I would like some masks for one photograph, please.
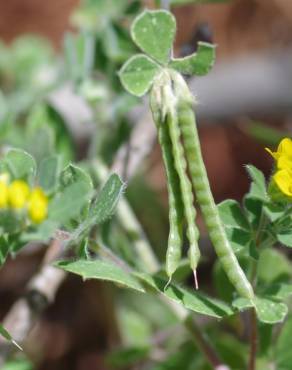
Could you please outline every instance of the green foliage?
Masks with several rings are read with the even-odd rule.
[[[163,65],[166,65],[169,59],[169,54],[174,40],[176,29],[176,22],[174,16],[170,13],[163,10],[157,11],[146,11],[140,14],[135,20],[132,25],[131,34],[134,41],[141,50],[155,60]]]
[[[40,164],[39,169],[38,177],[39,179],[39,185],[49,194],[55,192],[58,184],[58,180],[60,172],[61,166],[61,159],[58,155],[53,155],[43,159]]]
[[[140,54],[142,55],[136,55],[129,59],[124,65],[122,70],[120,74],[120,78],[123,85],[127,87],[128,91],[132,94],[138,96],[142,96],[148,91],[151,86],[156,75],[159,70],[159,66],[149,58],[147,56]],[[143,71],[143,73],[140,72]]]
[[[274,301],[268,298],[256,297],[254,303],[257,314],[258,319],[263,323],[270,324],[277,324],[275,323],[283,322],[288,312],[288,308],[287,305],[281,302]],[[240,311],[244,310],[244,309],[253,307],[253,304],[249,301],[243,298],[238,298],[233,302],[233,306]]]
[[[212,317],[221,318],[227,315],[232,315],[233,311],[229,306],[222,302],[218,300],[209,297],[203,294],[195,292],[186,288],[177,285],[173,283],[168,284],[167,279],[163,278],[159,276],[152,276],[144,274],[138,273],[135,275],[138,277],[150,287],[155,290],[163,294],[167,297],[176,302],[180,304],[184,307],[194,312],[210,316]]]
[[[183,74],[190,75],[198,75],[198,76],[207,74],[213,66],[215,59],[215,47],[210,47],[210,43],[198,42],[198,48],[197,52],[189,56],[182,58],[176,58],[178,59],[173,58],[170,63],[170,67],[174,68],[179,72]]]
[[[33,366],[32,365],[28,360],[24,359],[19,359],[15,360],[9,361],[3,366],[2,370],[33,370]]]
[[[56,266],[61,268],[66,271],[82,276],[84,280],[89,279],[97,279],[114,282],[119,285],[136,290],[140,292],[145,292],[142,286],[136,278],[131,274],[120,267],[108,261],[96,260],[89,261],[83,260],[78,260],[80,261],[70,262],[62,261],[57,263]]]
[[[197,52],[184,58],[173,58],[172,51],[176,30],[175,17],[164,10],[142,12],[135,20],[129,32],[128,23],[141,7],[141,1],[88,0],[82,2],[71,19],[79,32],[67,35],[64,43],[65,63],[62,67],[45,41],[30,37],[21,38],[8,46],[0,43],[0,144],[1,148],[0,175],[7,172],[10,181],[23,180],[33,189],[40,186],[48,199],[48,215],[41,223],[33,222],[28,216],[28,203],[20,209],[14,209],[9,205],[0,208],[0,269],[10,256],[17,257],[17,253],[31,243],[49,244],[53,239],[60,239],[64,256],[54,266],[85,279],[93,279],[114,283],[116,287],[122,287],[114,306],[121,335],[122,347],[108,355],[108,363],[112,368],[145,367],[157,370],[177,369],[210,370],[209,365],[200,350],[186,335],[194,335],[194,329],[187,334],[184,329],[184,319],[195,313],[209,318],[200,322],[199,332],[206,336],[225,364],[234,369],[245,369],[248,359],[248,347],[245,316],[240,312],[256,309],[259,347],[257,362],[257,370],[265,370],[272,364],[280,370],[291,369],[290,340],[292,327],[289,312],[292,293],[292,268],[288,255],[292,246],[292,204],[274,201],[270,195],[270,188],[262,172],[252,165],[246,166],[252,185],[242,202],[227,200],[218,205],[219,214],[233,252],[237,255],[243,272],[248,275],[256,294],[254,300],[239,298],[228,278],[241,270],[229,265],[231,252],[224,272],[222,263],[226,250],[215,263],[211,281],[200,280],[200,291],[195,290],[190,283],[190,270],[185,256],[186,248],[181,248],[171,283],[167,279],[164,264],[151,257],[154,267],[149,262],[149,239],[160,258],[167,243],[165,215],[160,196],[153,189],[149,190],[144,178],[138,183],[135,196],[129,197],[131,203],[137,201],[135,208],[145,230],[141,226],[135,216],[126,212],[125,201],[119,203],[125,190],[125,184],[116,173],[107,178],[93,173],[103,172],[104,167],[97,168],[102,161],[111,165],[119,148],[128,139],[132,126],[128,122],[127,114],[137,101],[122,91],[121,83],[129,93],[139,97],[145,95],[159,79],[161,91],[166,87],[163,74],[205,75],[213,67],[216,47],[207,43],[198,43]],[[65,80],[79,98],[85,100],[96,126],[87,144],[73,141],[70,123],[55,110],[48,94],[64,85]],[[7,361],[3,370],[32,370],[32,366],[27,360]],[[253,127],[253,135],[275,143],[276,132],[259,133],[259,127]],[[174,0],[169,3],[175,5],[218,2],[222,0]],[[192,151],[192,146],[198,145],[188,136],[188,127],[182,141],[184,150]],[[18,347],[10,335],[0,324],[0,335]],[[162,116],[172,104],[166,98],[161,108]],[[195,161],[189,160],[187,176],[193,171]],[[191,98],[184,89],[181,93],[191,107]],[[212,295],[214,286],[220,299],[202,292],[206,289]],[[179,116],[178,125],[183,126],[183,119]],[[77,158],[82,158],[82,162],[70,163]],[[137,46],[143,53],[137,54]]]
[[[25,152],[21,150],[17,149],[13,149],[9,150],[5,157],[5,164],[7,165],[8,169],[13,177],[13,178],[18,179],[26,178],[29,179],[34,176],[35,176],[36,169],[36,165],[35,161],[32,156]]]
[[[277,370],[286,370],[290,369],[292,361],[291,345],[292,323],[292,319],[290,316],[286,321],[283,328],[282,329],[275,348],[275,354]]]
[[[192,74],[203,75],[207,73],[213,65],[215,56],[214,51],[214,46],[207,43],[199,43],[197,52],[185,58],[177,59],[171,57],[172,49],[176,28],[176,22],[172,14],[163,10],[155,11],[146,10],[137,17],[132,26],[131,33],[133,39],[136,44],[147,56],[137,55],[131,58],[124,64],[119,73],[120,79],[125,89],[132,94],[138,96],[144,95],[150,88],[155,78],[167,67],[173,68],[180,72],[192,75]]]

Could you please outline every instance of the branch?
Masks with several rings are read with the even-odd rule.
[[[53,240],[46,253],[39,271],[28,283],[25,295],[14,303],[4,320],[3,324],[4,326],[12,336],[16,342],[22,343],[27,336],[34,324],[36,320],[47,306],[52,302],[59,287],[64,280],[66,275],[65,272],[50,265],[52,261],[59,257],[62,252],[61,242],[57,240]],[[0,369],[3,366],[7,358],[15,348],[11,343],[0,337]]]

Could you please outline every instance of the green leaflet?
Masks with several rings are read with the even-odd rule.
[[[90,194],[88,193],[85,185],[81,182],[76,182],[69,186],[64,189],[61,193],[56,195],[53,200],[49,204],[48,219],[55,222],[59,223],[63,225],[67,222],[76,217],[80,214],[82,207],[86,205],[90,198]]]
[[[96,199],[91,206],[89,211],[88,222],[91,224],[99,224],[105,221],[112,216],[115,209],[118,201],[122,195],[125,188],[125,185],[117,174],[112,174],[107,181],[101,190]]]
[[[15,179],[19,179],[23,178],[30,179],[35,176],[36,168],[36,163],[34,159],[31,155],[24,151],[19,149],[13,149],[9,150],[5,157],[5,161],[12,175]]]
[[[276,359],[277,370],[289,370],[291,369],[292,359],[291,342],[292,330],[292,317],[290,316],[285,323],[281,331],[276,344],[275,349],[275,361]]]
[[[217,318],[223,318],[221,317],[232,315],[233,311],[230,306],[216,299],[211,298],[206,295],[200,293],[196,291],[185,288],[172,283],[167,284],[167,280],[157,275],[152,276],[145,274],[139,273],[134,274],[150,287],[159,292],[163,294],[170,299],[182,305],[186,308],[194,312]]]
[[[44,158],[41,162],[38,171],[39,184],[43,189],[46,193],[54,192],[56,189],[58,183],[58,179],[60,172],[61,160],[60,156],[56,155],[52,155],[52,156]]]
[[[172,46],[174,40],[176,29],[176,22],[174,16],[169,12],[162,10],[158,10],[154,11],[146,10],[137,17],[133,23],[131,30],[132,38],[139,48],[155,60],[164,65],[168,63]]]
[[[219,211],[220,217],[224,224],[225,228],[238,228],[243,229],[248,231],[250,229],[248,221],[243,213],[242,209],[237,201],[230,199],[228,199],[217,205]]]
[[[246,167],[247,171],[250,176],[252,180],[250,191],[249,193],[250,197],[252,197],[260,200],[265,202],[269,200],[266,189],[265,178],[262,172],[252,165],[247,165]]]
[[[183,74],[192,75],[197,75],[199,76],[207,74],[212,68],[214,64],[215,60],[215,46],[211,44],[203,42],[198,42],[198,48],[197,52],[183,58],[173,58],[170,63],[169,66],[173,68],[177,71]]]
[[[143,54],[139,54],[132,57],[124,64],[119,73],[120,78],[121,82],[126,90],[132,94],[136,96],[142,96],[147,93],[152,84],[155,77],[160,69],[159,65]]]
[[[5,262],[8,255],[10,249],[10,245],[6,239],[2,234],[0,237],[0,269],[4,262]]]
[[[233,307],[241,311],[250,308],[255,307],[258,319],[263,323],[272,324],[283,322],[288,312],[288,308],[287,305],[281,302],[277,302],[269,298],[263,297],[254,297],[254,304],[247,299],[243,298],[239,298],[233,301]]]
[[[66,261],[59,261],[54,265],[66,271],[82,276],[84,280],[85,279],[95,279],[108,281],[136,290],[140,292],[145,292],[142,286],[137,279],[128,272],[127,272],[120,267],[112,263],[107,261],[97,260],[79,260],[74,262]]]

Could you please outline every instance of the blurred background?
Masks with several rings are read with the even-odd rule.
[[[0,140],[1,150],[7,145],[19,146],[37,155],[36,140],[43,149],[60,151],[68,161],[94,158],[98,153],[107,165],[117,170],[128,183],[127,196],[158,256],[162,259],[164,255],[168,229],[167,190],[159,146],[155,140],[155,130],[146,105],[124,93],[115,74],[128,56],[136,51],[128,36],[129,23],[142,7],[155,7],[153,1],[75,0],[12,0],[0,2]],[[228,198],[240,199],[248,189],[249,181],[244,166],[251,162],[269,176],[273,162],[263,147],[275,147],[282,137],[291,136],[292,122],[292,2],[287,0],[232,0],[208,4],[190,4],[172,7],[178,23],[175,53],[178,57],[195,51],[198,40],[217,44],[217,60],[214,68],[208,76],[191,79],[189,83],[197,99],[196,108],[203,154],[216,203]],[[165,358],[160,344],[174,332],[167,326],[173,318],[164,312],[157,302],[126,294],[120,294],[113,286],[92,281],[84,283],[75,276],[68,276],[60,287],[55,299],[37,320],[25,343],[25,349],[30,358],[11,363],[10,370],[100,370],[112,368],[143,369],[143,350],[150,339],[157,350],[150,355],[154,362]],[[25,293],[27,283],[37,270],[46,248],[40,247],[19,254],[16,259],[9,259],[0,272],[0,322],[4,318],[13,303]],[[200,281],[212,292],[213,287],[208,286],[210,266],[213,262],[208,240],[201,239],[206,259],[199,271]],[[140,359],[134,366],[124,364],[116,350],[121,343],[129,348],[140,343],[141,352],[128,354]],[[160,367],[154,369],[175,369],[179,367]],[[199,223],[204,235],[204,227],[199,217]],[[193,349],[186,347],[186,354]],[[123,158],[118,164],[115,158]],[[124,242],[118,235],[120,245]]]

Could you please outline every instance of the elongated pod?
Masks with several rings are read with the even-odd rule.
[[[192,186],[187,174],[187,164],[182,144],[180,140],[180,129],[178,123],[178,119],[176,111],[167,113],[167,124],[168,124],[171,141],[175,167],[179,177],[181,191],[184,209],[184,212],[187,225],[187,236],[190,244],[189,251],[190,265],[194,272],[196,279],[196,270],[200,256],[200,253],[198,243],[199,232],[195,222],[196,212],[193,202],[194,200],[192,190]]]
[[[168,128],[165,122],[158,126],[158,137],[162,152],[166,172],[169,203],[169,231],[168,246],[166,256],[166,272],[170,278],[177,268],[181,259],[183,240],[183,204],[182,202],[178,176],[174,166],[174,160],[172,152],[171,143],[168,132]]]
[[[159,105],[157,104],[155,95],[153,93],[150,100],[153,117],[155,123],[158,131],[158,138],[162,153],[167,179],[169,210],[169,231],[168,244],[166,256],[166,269],[167,275],[171,278],[173,273],[175,272],[181,259],[183,240],[183,221],[184,217],[183,210],[183,206],[179,182],[179,178],[174,166],[174,160],[171,145],[171,141],[169,136],[168,127]]]
[[[178,98],[178,110],[179,124],[181,128],[184,144],[187,159],[192,182],[195,189],[197,200],[201,208],[204,219],[213,245],[218,256],[229,279],[241,296],[250,299],[254,299],[254,293],[252,287],[241,268],[228,240],[216,205],[211,191],[205,166],[203,161],[199,139],[195,120],[195,116],[192,107],[190,94],[185,82],[181,76],[176,73],[173,77],[175,87]]]

